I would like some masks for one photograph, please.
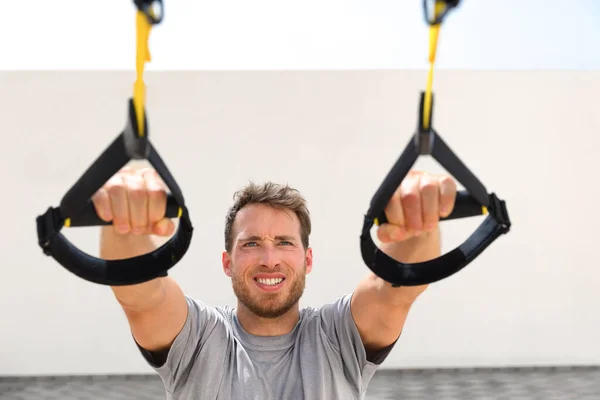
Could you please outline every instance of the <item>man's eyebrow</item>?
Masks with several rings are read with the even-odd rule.
[[[246,241],[258,241],[262,240],[262,237],[255,235],[250,236],[241,238],[240,239],[241,242]],[[287,235],[277,235],[276,237],[275,235],[275,240],[285,240],[289,241],[297,239],[293,236]]]

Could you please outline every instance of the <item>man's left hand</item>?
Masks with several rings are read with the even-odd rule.
[[[457,187],[453,178],[448,175],[436,175],[412,170],[404,179],[390,200],[385,209],[388,223],[381,225],[378,229],[378,238],[383,243],[401,242],[417,237],[426,232],[431,232],[437,229],[440,217],[446,217],[452,212],[455,203]]]

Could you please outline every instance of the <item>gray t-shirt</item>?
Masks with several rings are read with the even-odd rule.
[[[347,294],[334,302],[318,308],[308,307],[301,309],[299,322],[289,334],[273,337],[261,337],[248,334],[239,323],[234,309],[227,307],[210,307],[199,301],[186,296],[189,310],[188,317],[182,330],[176,338],[166,357],[166,362],[156,361],[152,354],[140,348],[142,354],[147,362],[162,378],[169,400],[343,400],[364,399],[369,381],[394,345],[389,346],[372,360],[367,360],[366,353],[350,311],[351,294]]]

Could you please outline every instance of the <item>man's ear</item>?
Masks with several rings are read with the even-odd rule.
[[[229,277],[233,276],[232,275],[231,268],[231,260],[230,256],[227,251],[223,251],[222,256],[222,265],[224,273]]]
[[[306,274],[310,273],[312,270],[313,261],[313,257],[312,248],[308,247],[306,250],[305,260],[306,268]]]

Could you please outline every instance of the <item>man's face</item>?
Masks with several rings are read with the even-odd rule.
[[[281,316],[297,304],[304,291],[305,277],[312,270],[312,251],[303,247],[300,235],[300,222],[293,211],[276,209],[262,204],[254,204],[245,207],[239,212],[233,225],[233,246],[230,254],[223,252],[223,267],[226,274],[231,277],[234,292],[241,303],[256,315],[265,318],[275,318]]]

